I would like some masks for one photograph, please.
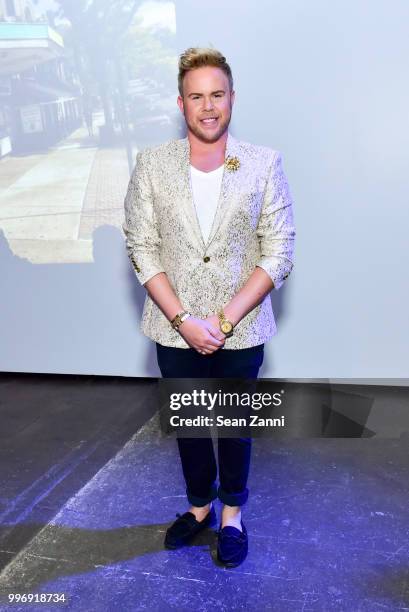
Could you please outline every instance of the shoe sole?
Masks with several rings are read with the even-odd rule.
[[[217,555],[217,560],[223,565],[227,568],[233,568],[237,567],[242,564],[245,560],[247,556],[247,553],[246,555],[243,559],[237,562],[227,561],[222,560],[218,554]]]

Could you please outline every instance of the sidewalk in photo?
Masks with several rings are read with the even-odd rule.
[[[0,161],[2,178],[0,182],[0,225],[14,254],[33,263],[73,263],[92,262],[92,234],[95,229],[105,223],[119,228],[123,220],[123,202],[129,180],[129,170],[125,148],[98,148],[96,139],[90,138],[82,126],[48,153],[21,157],[11,157]]]

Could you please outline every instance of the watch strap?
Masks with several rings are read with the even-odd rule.
[[[229,323],[232,327],[231,331],[226,335],[229,336],[233,334],[234,325],[233,324],[230,320],[227,319],[222,308],[217,313],[218,319],[219,317],[219,321],[220,329],[224,321],[225,322]],[[222,328],[221,331],[223,331]]]
[[[188,312],[186,311],[182,311],[176,315],[172,320],[171,322],[171,326],[176,330],[178,330],[181,323],[189,317],[192,315]]]

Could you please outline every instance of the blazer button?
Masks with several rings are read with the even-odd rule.
[[[210,257],[209,256],[205,256],[204,258],[203,256],[203,261],[206,263],[210,261]]]

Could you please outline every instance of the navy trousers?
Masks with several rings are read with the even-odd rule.
[[[218,438],[219,486],[216,485],[217,467],[212,438],[177,438],[178,445],[188,500],[193,506],[202,507],[218,497],[222,503],[231,506],[242,506],[247,502],[249,492],[247,486],[251,452],[251,438]],[[264,356],[264,344],[244,349],[219,349],[210,355],[202,355],[192,348],[184,349],[164,346],[156,343],[158,365],[163,378],[257,378]]]

